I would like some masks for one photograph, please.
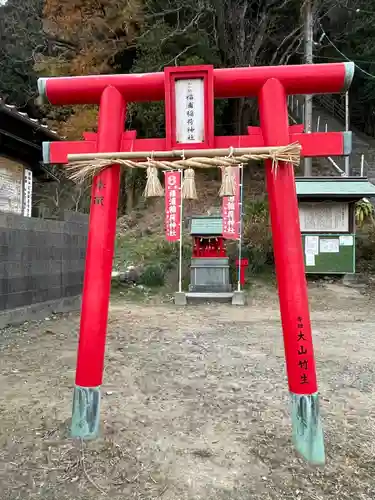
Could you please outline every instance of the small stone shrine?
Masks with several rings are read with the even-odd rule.
[[[217,294],[232,293],[232,286],[230,282],[229,269],[229,259],[226,254],[225,240],[222,234],[222,216],[211,215],[209,216],[195,216],[191,218],[190,233],[193,239],[193,249],[190,270],[190,279],[189,292]]]

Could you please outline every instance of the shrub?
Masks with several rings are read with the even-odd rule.
[[[163,286],[165,281],[165,270],[163,266],[159,264],[156,264],[147,266],[140,277],[139,283],[149,287],[156,287]]]
[[[262,272],[267,268],[272,267],[274,262],[273,255],[273,248],[271,230],[269,220],[269,215],[268,204],[266,200],[257,200],[244,205],[243,235],[243,250],[242,248],[243,257],[249,259],[249,271],[254,274]]]
[[[375,229],[373,225],[366,225],[361,229],[358,230],[356,237],[356,258],[359,271],[368,272],[375,272]]]

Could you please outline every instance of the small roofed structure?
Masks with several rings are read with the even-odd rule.
[[[190,233],[193,239],[193,250],[190,269],[190,274],[189,297],[197,296],[198,297],[206,296],[210,298],[231,298],[233,294],[229,276],[229,259],[226,253],[225,240],[222,234],[223,229],[222,224],[222,216],[211,215],[209,216],[195,216],[191,218],[190,227]]]
[[[222,257],[226,257],[224,239],[222,235],[223,230],[222,217],[220,216],[201,216],[199,217],[194,217],[191,221],[191,227],[190,232],[193,238],[193,258],[198,258],[205,257],[209,258]]]
[[[364,198],[375,198],[375,186],[363,177],[308,177],[296,179],[296,189],[299,206],[300,223],[304,253],[306,274],[354,274],[356,269],[355,260],[355,238],[356,234],[355,211],[355,203]]]
[[[33,184],[33,179],[37,178],[40,182],[53,180],[53,176],[42,163],[43,156],[42,151],[44,141],[55,140],[61,140],[57,133],[49,129],[47,125],[43,124],[36,119],[31,118],[25,113],[18,111],[16,107],[7,104],[0,98],[0,211],[27,216],[31,216]]]

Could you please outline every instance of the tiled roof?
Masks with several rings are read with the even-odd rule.
[[[193,235],[199,235],[197,236],[209,235],[213,236],[218,235],[222,235],[223,228],[222,227],[222,217],[204,216],[193,217],[191,219],[191,228],[190,233]]]
[[[28,124],[31,128],[43,130],[43,132],[51,138],[55,140],[60,140],[61,138],[56,131],[52,130],[46,125],[40,122],[39,120],[29,117],[27,113],[22,112],[18,111],[17,107],[13,105],[6,104],[4,100],[0,97],[0,112],[3,112],[11,116],[14,116],[15,118]]]
[[[310,178],[296,178],[296,190],[298,198],[315,197],[339,198],[341,197],[350,198],[375,197],[375,186],[369,182],[367,178],[355,177],[312,177]]]

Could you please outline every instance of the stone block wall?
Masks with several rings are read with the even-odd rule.
[[[79,296],[82,290],[88,223],[88,217],[83,214],[68,212],[61,213],[61,220],[51,220],[32,218],[9,214],[0,213],[0,311],[5,311],[51,301],[58,301],[65,298]]]

